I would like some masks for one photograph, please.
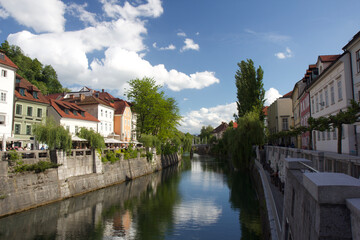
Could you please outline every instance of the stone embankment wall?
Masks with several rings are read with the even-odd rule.
[[[103,164],[99,155],[89,150],[74,150],[69,157],[62,152],[57,152],[55,157],[50,160],[62,165],[56,169],[49,169],[42,173],[9,173],[8,161],[0,161],[0,216],[3,216],[70,197],[99,189],[155,172],[175,164],[179,162],[181,157],[176,154],[165,156],[155,155],[152,161],[140,157],[140,155],[135,159],[123,160],[123,157],[118,161],[112,164],[108,162]]]
[[[282,220],[272,228],[272,239],[360,239],[360,184],[358,166],[360,166],[359,158],[353,156],[322,152],[276,147],[266,147],[264,157],[257,148],[257,159],[256,164],[263,181],[264,193],[269,195],[266,200],[269,216],[270,227],[273,222],[277,223],[276,217],[270,218],[277,214],[276,209],[271,207],[274,203],[274,188],[269,187],[268,179],[265,175],[264,168],[268,169],[270,167],[274,173],[278,172],[278,176],[285,186],[283,195],[282,216]]]

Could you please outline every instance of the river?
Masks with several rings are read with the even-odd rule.
[[[58,239],[65,240],[74,239],[190,239],[261,239],[261,223],[259,213],[259,205],[248,174],[244,173],[236,173],[229,171],[225,163],[208,156],[200,156],[195,154],[191,162],[188,156],[184,156],[181,164],[132,181],[110,187],[27,211],[0,219],[0,239],[29,239],[33,240]]]

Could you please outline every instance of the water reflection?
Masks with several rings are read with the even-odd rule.
[[[184,158],[181,165],[119,185],[114,186],[18,214],[0,219],[0,239],[115,239],[259,239],[261,234],[261,227],[259,217],[259,209],[255,193],[252,188],[250,179],[246,173],[233,173],[227,169],[226,164],[207,157],[196,156],[191,162],[188,156]]]

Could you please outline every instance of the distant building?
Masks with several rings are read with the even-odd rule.
[[[32,137],[32,133],[34,125],[39,124],[45,123],[47,114],[47,109],[49,105],[49,101],[45,98],[38,88],[29,82],[29,81],[17,74],[16,73],[15,96],[15,103],[14,126],[14,141],[16,146],[24,147],[28,144],[31,144],[31,149],[33,149],[35,143]]]
[[[283,96],[283,97],[279,98],[268,107],[268,125],[269,133],[271,134],[275,134],[282,131],[289,131],[291,126],[293,126],[293,122],[292,99],[292,91]],[[290,139],[281,138],[277,144],[285,145],[289,145],[292,143]]]
[[[97,131],[99,120],[90,114],[85,110],[77,105],[78,104],[68,102],[50,99],[50,106],[48,110],[49,116],[53,118],[55,122],[61,125],[71,133],[73,137],[79,132],[80,128],[84,128],[91,129]]]
[[[13,124],[13,114],[14,100],[15,78],[15,73],[18,67],[2,52],[0,52],[0,95],[0,138],[3,144],[2,149],[5,150],[6,143],[6,139],[12,138]]]
[[[224,122],[223,121],[220,125],[213,130],[212,134],[215,136],[216,140],[218,140],[222,139],[224,132],[228,129],[229,125],[228,123]],[[238,126],[239,125],[235,122],[232,122],[233,126],[233,128],[237,128]]]

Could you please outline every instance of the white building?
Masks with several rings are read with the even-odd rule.
[[[311,106],[311,116],[315,118],[324,117],[337,114],[340,110],[345,111],[350,106],[351,100],[353,97],[352,90],[352,86],[349,57],[348,52],[341,55],[331,55],[319,56],[316,64],[319,71],[319,76],[313,81],[309,87]],[[342,137],[342,153],[349,154],[356,154],[354,129],[353,125],[343,125],[343,136],[337,136],[337,130],[333,129],[328,131],[313,131],[313,137],[315,149],[317,150],[333,152],[337,152],[337,138]]]
[[[101,134],[104,138],[114,133],[114,108],[111,102],[104,101],[94,96],[86,96],[80,93],[79,97],[74,97],[72,96],[68,98],[64,98],[63,101],[75,103],[93,116],[98,120],[97,132]]]
[[[15,81],[17,66],[2,52],[0,52],[0,112],[0,139],[7,139],[12,137],[13,123],[14,94],[15,85]],[[3,151],[5,148],[5,140],[3,143]]]
[[[54,119],[58,123],[68,130],[74,137],[82,127],[87,129],[97,131],[97,128],[99,121],[93,116],[80,107],[73,103],[65,102],[57,100],[50,99],[50,106],[48,110],[48,115]]]
[[[354,99],[358,102],[360,102],[360,30],[358,33],[354,35],[352,39],[343,47],[343,50],[348,53],[349,60],[350,58],[351,60],[351,65],[349,66],[351,71],[351,75],[353,84],[353,95]],[[356,123],[355,126],[355,130],[357,149],[357,155],[359,155],[360,153],[360,123]]]

